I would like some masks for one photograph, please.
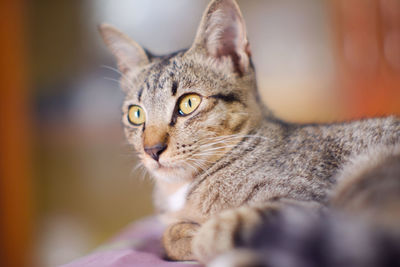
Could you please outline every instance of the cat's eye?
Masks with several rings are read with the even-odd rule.
[[[199,106],[201,102],[201,98],[199,95],[195,94],[188,94],[184,96],[183,96],[180,101],[178,106],[179,108],[178,110],[179,114],[183,116],[188,115],[196,110],[198,106]]]
[[[143,110],[140,106],[136,105],[132,105],[129,107],[128,114],[128,121],[132,124],[136,126],[138,126],[144,123],[145,121],[145,114]]]

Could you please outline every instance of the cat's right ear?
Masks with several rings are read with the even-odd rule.
[[[249,69],[250,63],[250,58],[251,54],[249,45],[246,34],[246,29],[244,20],[238,5],[235,0],[212,0],[204,13],[194,42],[188,53],[195,52],[202,53],[217,59],[229,58],[233,63],[235,71],[241,74],[245,73]]]
[[[138,44],[126,35],[121,32],[112,26],[107,24],[100,24],[99,27],[99,31],[105,43],[117,60],[118,67],[122,73],[126,73],[128,70],[148,64],[149,60],[143,48]]]

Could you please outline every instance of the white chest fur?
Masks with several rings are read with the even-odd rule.
[[[175,192],[169,196],[168,196],[167,200],[168,206],[169,211],[177,211],[181,209],[185,204],[186,200],[186,196],[189,188],[189,184],[185,184],[187,185],[184,185]]]

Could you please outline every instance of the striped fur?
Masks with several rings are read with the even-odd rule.
[[[250,59],[250,52],[242,16],[234,0],[213,0],[203,15],[193,46],[187,50],[160,57],[152,56],[134,42],[111,26],[106,25],[100,27],[104,40],[116,57],[121,71],[121,86],[127,95],[123,108],[123,120],[127,139],[137,150],[142,163],[154,177],[156,182],[154,198],[159,213],[168,226],[163,238],[168,258],[176,260],[196,259],[207,263],[218,255],[238,246],[243,235],[249,235],[271,215],[289,206],[312,206],[313,210],[330,205],[332,197],[336,207],[345,210],[349,201],[351,209],[368,210],[373,201],[363,204],[353,201],[353,192],[368,195],[370,187],[358,188],[361,178],[357,179],[346,170],[359,168],[354,159],[359,155],[366,155],[366,161],[373,160],[375,151],[388,151],[393,147],[400,144],[400,119],[395,117],[378,118],[342,123],[301,125],[284,122],[274,116],[261,102],[258,94],[254,69]],[[195,93],[201,96],[202,101],[196,111],[187,116],[180,116],[177,112],[179,98],[189,93]],[[131,125],[126,117],[130,105],[141,105],[146,115],[146,122],[140,126]],[[156,161],[144,151],[145,145],[163,143],[167,147]],[[397,213],[388,220],[393,222],[398,219]],[[178,204],[171,204],[171,200],[178,199]],[[370,184],[375,185],[381,183],[375,180]],[[384,217],[390,213],[377,213]],[[388,182],[395,178],[387,176]],[[390,160],[391,156],[382,161]]]

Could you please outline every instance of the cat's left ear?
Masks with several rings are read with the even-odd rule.
[[[144,49],[141,46],[126,35],[118,30],[112,26],[107,24],[100,24],[99,29],[100,33],[105,43],[117,59],[118,67],[122,73],[126,73],[128,70],[143,66],[149,63],[149,60]]]
[[[194,42],[188,52],[196,52],[205,53],[209,56],[219,59],[226,57],[229,57],[232,61],[236,72],[243,74],[248,70],[250,63],[250,55],[251,55],[246,33],[245,23],[239,8],[235,0],[215,0],[210,3],[203,16]]]

